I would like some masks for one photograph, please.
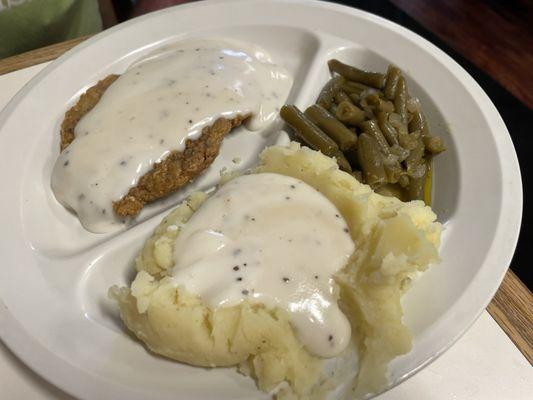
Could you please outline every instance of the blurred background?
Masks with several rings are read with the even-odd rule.
[[[511,268],[529,288],[533,287],[533,272],[529,265],[533,264],[533,252],[528,247],[533,241],[533,209],[527,205],[533,197],[533,165],[529,151],[533,113],[533,6],[532,0],[365,0],[337,1],[384,17],[410,29],[432,42],[451,56],[476,79],[498,108],[509,130],[520,160],[524,191],[524,213],[520,240]],[[190,2],[186,0],[0,0],[0,59],[79,37],[93,34],[135,17],[170,6]]]

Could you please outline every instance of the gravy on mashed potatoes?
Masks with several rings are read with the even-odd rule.
[[[241,372],[254,378],[262,391],[277,390],[277,398],[320,398],[346,378],[346,371],[340,368],[325,373],[325,357],[343,357],[352,351],[359,360],[358,371],[349,388],[351,398],[380,390],[386,382],[386,369],[390,360],[411,350],[411,335],[402,321],[401,297],[412,277],[438,260],[441,227],[432,211],[420,201],[405,203],[395,198],[378,195],[347,173],[340,171],[335,160],[292,142],[288,147],[273,146],[262,152],[260,165],[249,175],[238,177],[224,176],[221,188],[210,199],[205,193],[196,193],[169,214],[146,242],[136,261],[138,273],[130,288],[111,287],[110,295],[117,300],[122,318],[128,328],[154,352],[179,361],[200,366],[237,366]],[[342,309],[340,320],[307,321],[301,326],[290,304],[282,292],[285,284],[294,284],[297,290],[299,283],[310,288],[294,291],[298,305],[303,301],[297,297],[305,294],[311,302],[321,297],[333,303],[321,311]],[[345,316],[351,324],[351,339],[345,349],[323,349],[306,334],[322,339],[333,328],[340,332],[337,324]],[[286,255],[289,240],[297,233],[301,235],[300,251],[309,251],[309,255]],[[196,240],[202,240],[209,251],[199,252]],[[274,254],[276,240],[285,243],[278,254]],[[211,258],[218,250],[226,254],[216,262]],[[247,272],[256,267],[273,269],[268,272]],[[325,280],[315,286],[313,273]],[[261,290],[256,302],[252,292],[253,287]],[[309,210],[290,209],[297,202]],[[259,221],[257,216],[268,216],[272,223]],[[216,216],[211,210],[225,207],[229,207]],[[263,182],[264,189],[253,184],[273,178],[271,183]],[[252,243],[254,238],[262,238],[266,243]],[[320,315],[304,308],[302,314]],[[305,267],[296,264],[314,258]],[[253,240],[248,247],[244,246],[247,237]],[[243,264],[262,262],[262,267]],[[302,227],[298,228],[302,218],[308,220]],[[257,219],[245,223],[246,216]],[[246,192],[242,201],[235,197]],[[259,254],[260,249],[268,250],[264,256]],[[290,215],[285,214],[284,207],[289,207]],[[328,243],[333,237],[339,244]],[[308,248],[304,240],[311,240]],[[263,209],[269,213],[256,212]]]
[[[301,180],[279,174],[264,173],[245,175],[235,178],[220,188],[216,194],[208,199],[182,228],[174,244],[174,263],[172,278],[176,285],[181,285],[193,294],[199,295],[211,308],[234,306],[245,300],[263,304],[269,308],[280,307],[286,311],[299,339],[311,353],[323,357],[337,356],[347,345],[351,334],[349,322],[338,307],[333,274],[345,266],[354,249],[347,225],[334,205],[322,194]]]

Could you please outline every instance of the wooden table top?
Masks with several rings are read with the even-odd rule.
[[[509,269],[500,287],[492,301],[487,308],[487,310],[527,359],[529,363],[533,363],[533,331],[532,327],[533,315],[533,296],[531,292],[512,271]],[[87,36],[53,45],[4,59],[0,61],[0,75],[18,70],[55,59],[73,47],[87,39]]]

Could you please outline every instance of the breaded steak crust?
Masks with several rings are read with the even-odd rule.
[[[75,138],[75,127],[82,117],[90,111],[98,102],[107,89],[120,75],[109,75],[90,88],[83,94],[80,97],[76,104],[67,111],[61,125],[60,136],[60,151],[63,151]]]
[[[243,115],[231,119],[219,118],[210,126],[204,128],[199,138],[192,140],[187,140],[183,151],[173,151],[162,161],[154,164],[153,168],[141,177],[135,186],[129,189],[128,193],[120,199],[113,202],[113,208],[116,214],[124,217],[137,215],[145,204],[166,196],[183,186],[196,177],[211,164],[218,155],[223,138],[235,127],[240,125],[250,115]],[[62,151],[69,146],[75,138],[75,127],[82,117],[90,111],[98,102],[109,86],[117,79],[120,75],[109,75],[81,95],[77,103],[67,111],[61,126],[60,150]]]

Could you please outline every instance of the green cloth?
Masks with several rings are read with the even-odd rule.
[[[30,50],[77,37],[94,33],[102,30],[102,23],[97,0],[0,0],[0,58],[6,57]]]

